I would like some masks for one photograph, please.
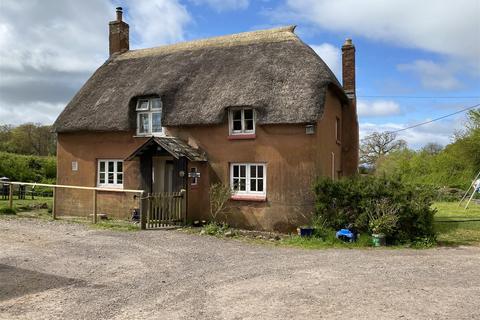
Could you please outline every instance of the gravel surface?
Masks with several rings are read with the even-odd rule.
[[[424,250],[332,250],[306,250],[257,245],[233,240],[226,240],[174,231],[120,232],[88,229],[85,225],[30,219],[11,219],[1,218],[0,226],[0,319],[470,319],[479,319],[480,293],[480,247],[443,248]]]

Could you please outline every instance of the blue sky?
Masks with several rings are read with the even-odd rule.
[[[292,24],[297,25],[296,33],[324,59],[340,79],[341,67],[340,48],[345,38],[352,37],[357,50],[357,88],[359,115],[362,137],[370,132],[396,129],[451,113],[465,107],[480,103],[480,0],[425,0],[420,2],[409,0],[382,1],[378,0],[339,0],[335,1],[317,0],[142,0],[93,0],[75,1],[31,0],[28,4],[10,0],[1,0],[0,5],[0,123],[17,124],[28,121],[51,123],[90,74],[107,58],[108,42],[108,21],[114,18],[116,5],[125,7],[125,19],[131,27],[131,48],[141,48],[196,39]],[[461,130],[465,119],[465,115],[458,115],[432,124],[403,132],[399,135],[412,147],[417,148],[428,142],[448,143],[455,130]]]

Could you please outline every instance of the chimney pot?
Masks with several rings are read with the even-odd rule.
[[[122,21],[123,10],[122,7],[117,7],[116,10],[116,17],[117,21]]]
[[[346,40],[345,38],[345,41],[343,45],[346,46],[350,46],[354,44],[352,44],[352,40],[351,38],[347,38]]]

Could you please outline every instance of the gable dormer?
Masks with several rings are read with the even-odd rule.
[[[157,96],[151,96],[147,97],[137,97],[135,104],[136,128],[136,136],[165,136],[165,131],[162,125],[162,114],[163,104],[161,98]]]

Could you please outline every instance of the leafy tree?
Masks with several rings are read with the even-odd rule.
[[[380,158],[389,154],[395,151],[405,149],[407,148],[407,143],[403,140],[397,140],[397,134],[390,132],[374,132],[361,140],[360,149],[360,161],[362,165],[365,165],[370,167],[374,167]]]
[[[421,150],[426,153],[430,155],[434,155],[438,154],[443,150],[443,146],[437,143],[427,143]]]
[[[443,149],[434,144],[429,144],[419,151],[404,149],[391,152],[377,161],[376,172],[377,175],[395,176],[407,182],[427,184],[439,187],[467,188],[474,176],[480,169],[480,109],[470,111],[467,115],[467,120],[464,131],[455,133],[453,141]]]
[[[38,124],[28,123],[15,127],[8,125],[0,126],[0,151],[29,155],[36,155],[41,156],[54,155],[56,152],[56,137],[52,130],[51,126],[46,126]]]

